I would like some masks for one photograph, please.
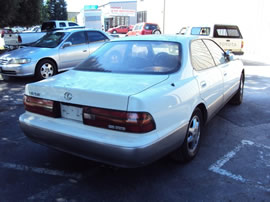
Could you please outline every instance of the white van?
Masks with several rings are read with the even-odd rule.
[[[211,38],[218,44],[226,51],[228,50],[235,54],[236,55],[242,55],[244,54],[243,49],[244,42],[240,31],[237,25],[233,25],[215,24],[216,25],[206,26],[192,26],[182,27],[179,33],[177,34],[186,35],[197,35]]]

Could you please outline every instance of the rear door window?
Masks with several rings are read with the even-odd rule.
[[[214,28],[214,37],[219,38],[242,38],[242,36],[238,27],[236,26],[217,25],[215,25]]]
[[[99,32],[95,31],[89,31],[87,32],[88,42],[98,42],[108,40],[108,38],[106,36]]]
[[[215,66],[214,60],[213,59],[208,49],[202,40],[196,40],[191,43],[191,58],[192,66],[193,66],[195,70],[202,70],[210,68]]]

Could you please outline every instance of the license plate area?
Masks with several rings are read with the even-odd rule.
[[[63,104],[61,102],[60,106],[61,110],[61,117],[64,118],[73,120],[80,121],[82,122],[83,120],[82,115],[82,111],[83,111],[82,107],[75,106],[71,105]]]

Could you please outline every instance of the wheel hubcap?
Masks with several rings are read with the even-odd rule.
[[[200,137],[200,120],[198,116],[194,116],[191,122],[190,123],[188,133],[187,141],[188,151],[191,153],[193,153],[196,149],[198,145]]]
[[[42,78],[48,78],[52,76],[53,76],[54,71],[53,67],[50,63],[46,63],[42,65],[40,69],[40,71]]]

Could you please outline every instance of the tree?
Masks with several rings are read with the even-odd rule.
[[[1,0],[0,3],[0,27],[4,27],[9,25],[16,17],[17,10],[19,7],[19,2],[23,1],[21,0],[11,0],[5,1]]]
[[[15,19],[12,20],[14,21],[10,24],[13,26],[19,25],[20,26],[31,26],[36,25],[40,23],[41,11],[40,13],[42,2],[42,0],[23,0],[19,3],[19,7],[17,11]]]
[[[0,3],[0,27],[11,26],[30,26],[35,25],[40,23],[40,15],[41,17],[40,11],[41,7],[43,4],[43,0],[11,0],[5,1],[1,0]]]
[[[48,16],[50,20],[67,20],[67,5],[65,1],[66,0],[47,0],[47,3],[46,3],[48,10]]]

